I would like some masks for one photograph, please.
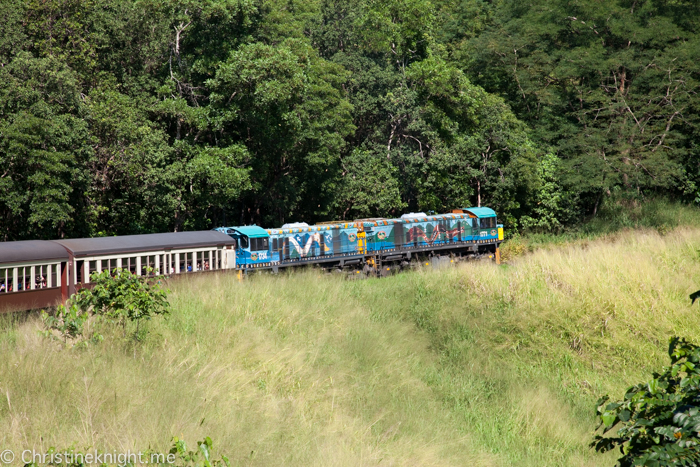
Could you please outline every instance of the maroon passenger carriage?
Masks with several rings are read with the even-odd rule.
[[[198,231],[155,234],[45,241],[30,241],[0,242],[0,312],[25,310],[49,307],[63,302],[79,288],[90,286],[90,274],[116,268],[128,269],[135,274],[173,275],[235,268],[235,240],[223,233],[216,231]]]
[[[0,311],[30,309],[52,305],[65,300],[68,296],[67,267],[70,253],[61,245],[54,242],[33,240],[29,241],[6,242],[0,243]]]

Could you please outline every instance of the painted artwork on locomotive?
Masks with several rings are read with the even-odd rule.
[[[359,229],[352,224],[339,224],[327,226],[315,226],[287,229],[273,229],[269,230],[272,247],[272,260],[294,260],[333,255],[350,255],[395,248],[414,247],[422,247],[460,241],[471,241],[479,227],[472,224],[477,220],[459,216],[447,216],[442,218],[420,221],[403,222],[396,220],[388,220],[385,225],[377,225],[373,222],[366,222],[362,224],[365,235],[365,242],[359,241]]]
[[[271,237],[281,260],[294,260],[306,258],[343,254],[358,254],[357,228],[340,228],[336,226],[328,227],[315,227],[284,230],[271,230]]]
[[[472,219],[456,218],[458,219],[446,218],[442,219],[420,222],[412,222],[408,224],[398,222],[383,226],[374,226],[370,224],[366,227],[368,251],[375,251],[406,247],[419,247],[442,244],[452,242],[472,240],[473,232]]]
[[[327,244],[332,244],[332,234],[329,232],[322,233],[318,232],[313,233],[309,232],[303,234],[299,233],[288,237],[290,254],[290,258],[294,259],[312,256],[316,256],[332,254],[332,247],[328,247]]]

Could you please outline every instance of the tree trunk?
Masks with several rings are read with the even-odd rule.
[[[593,217],[596,217],[598,208],[603,194],[602,191],[597,198],[595,203],[593,213]]]

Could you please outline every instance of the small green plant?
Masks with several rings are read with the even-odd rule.
[[[213,444],[211,438],[207,437],[203,440],[198,442],[196,451],[188,450],[185,441],[174,437],[173,440],[173,445],[169,452],[170,454],[175,456],[175,461],[172,463],[178,467],[227,467],[231,465],[227,456],[221,455],[220,459],[215,459],[213,453]]]
[[[617,460],[620,467],[644,465],[657,467],[668,466],[694,466],[700,464],[700,348],[682,338],[674,337],[670,339],[668,354],[671,360],[671,366],[664,368],[661,373],[654,373],[652,379],[630,387],[621,401],[611,401],[607,395],[597,402],[597,417],[604,434],[618,426],[617,437],[596,436],[592,446],[599,452],[606,452],[618,446],[623,456]]]
[[[164,315],[169,313],[170,307],[166,293],[161,286],[161,281],[149,276],[153,270],[149,268],[146,276],[138,276],[124,269],[117,269],[95,273],[91,277],[91,282],[95,285],[90,289],[83,289],[77,293],[73,299],[77,305],[83,309],[90,309],[94,314],[99,315],[118,323],[125,327],[127,321],[136,322],[137,326],[135,335],[139,336],[139,326],[142,320],[147,320],[156,315]]]
[[[74,340],[78,339],[83,336],[85,322],[89,319],[89,314],[76,305],[69,302],[67,306],[61,305],[57,308],[55,314],[49,314],[43,309],[41,313],[41,319],[46,329],[42,333],[47,337],[55,337],[54,331],[58,332],[63,340],[64,344],[67,344],[69,339]]]

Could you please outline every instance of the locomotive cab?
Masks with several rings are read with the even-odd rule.
[[[474,239],[477,243],[484,242],[502,241],[504,238],[503,225],[498,223],[495,211],[489,208],[483,207],[473,207],[469,208],[461,208],[452,211],[458,213],[468,214],[472,219],[474,227]]]
[[[249,225],[251,226],[234,227],[225,228],[225,232],[236,241],[236,264],[244,268],[252,268],[256,267],[269,266],[271,261],[269,234],[266,230],[256,225]]]

